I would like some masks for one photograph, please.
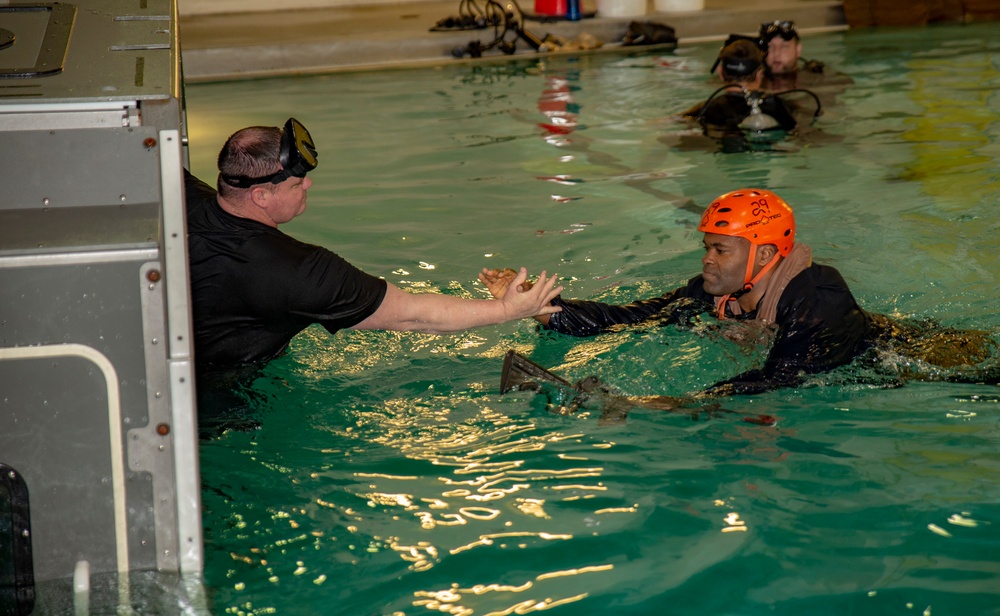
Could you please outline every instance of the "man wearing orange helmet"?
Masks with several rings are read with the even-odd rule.
[[[795,222],[792,210],[781,198],[768,190],[744,189],[720,195],[706,210],[697,229],[704,233],[703,271],[685,285],[662,296],[623,305],[557,298],[552,302],[562,307],[562,312],[534,317],[548,329],[575,336],[595,335],[615,325],[640,323],[679,324],[708,311],[723,319],[751,320],[777,330],[764,367],[748,371],[713,386],[704,393],[712,395],[759,392],[800,383],[804,374],[828,370],[847,363],[867,348],[877,329],[870,316],[859,307],[840,273],[831,267],[813,263],[809,246],[795,242]],[[484,270],[479,277],[495,297],[502,297],[511,281],[510,271]]]
[[[870,349],[890,359],[889,380],[879,382],[896,386],[905,378],[955,382],[1000,383],[1000,367],[987,362],[995,345],[989,332],[945,328],[930,320],[913,321],[899,320],[862,310],[837,269],[812,262],[810,247],[795,241],[796,224],[791,207],[771,191],[745,188],[718,196],[704,213],[697,229],[705,234],[702,273],[665,295],[624,305],[556,298],[551,302],[563,311],[534,317],[548,329],[575,336],[595,335],[616,325],[645,323],[684,324],[706,311],[722,319],[754,324],[775,334],[764,365],[717,383],[695,397],[756,393],[800,384],[806,376],[845,365]],[[505,390],[538,378],[569,384],[511,351],[505,365]],[[483,270],[479,277],[495,297],[502,297],[517,273],[512,270]],[[669,410],[689,403],[693,400],[655,396],[627,399],[629,404]],[[600,383],[591,377],[572,387],[585,394],[602,391]],[[508,367],[515,365],[524,379],[519,384],[508,378]],[[628,407],[616,404],[613,411]]]

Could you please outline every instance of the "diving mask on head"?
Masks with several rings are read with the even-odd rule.
[[[776,20],[773,22],[766,22],[761,24],[759,34],[759,38],[765,47],[774,37],[779,37],[786,41],[798,38],[798,34],[794,26],[794,22],[789,20]]]
[[[256,178],[252,178],[244,176],[222,176],[223,180],[231,186],[241,188],[248,188],[252,186],[267,183],[280,184],[290,177],[304,178],[309,171],[316,169],[318,154],[313,140],[307,129],[296,118],[288,118],[281,132],[281,140],[279,152],[279,161],[283,168],[275,174]]]
[[[723,60],[722,52],[728,47],[737,41],[744,40],[751,42],[761,48],[761,43],[759,38],[736,34],[730,34],[720,49],[720,53],[711,67],[708,73],[715,73],[715,72],[719,65]]]

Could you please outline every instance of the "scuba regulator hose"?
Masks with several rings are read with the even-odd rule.
[[[779,98],[784,95],[794,93],[805,93],[812,97],[816,104],[816,109],[812,117],[815,118],[822,114],[822,108],[820,100],[814,92],[804,88],[795,88],[773,94],[773,96]]]
[[[778,122],[771,116],[762,112],[759,105],[769,96],[780,100],[783,95],[795,93],[805,93],[812,97],[816,104],[816,109],[812,117],[815,118],[822,114],[822,105],[817,95],[808,89],[802,88],[791,89],[769,95],[763,95],[763,92],[756,90],[748,90],[740,84],[734,83],[727,83],[714,90],[703,104],[696,117],[699,123],[703,122],[709,103],[721,93],[731,88],[739,88],[743,91],[745,100],[751,109],[750,114],[739,124],[740,128],[754,132],[759,132],[773,129],[779,126]]]

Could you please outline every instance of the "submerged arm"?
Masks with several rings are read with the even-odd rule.
[[[683,323],[693,316],[710,310],[710,306],[703,301],[686,296],[686,288],[680,288],[664,296],[642,300],[625,305],[614,305],[591,301],[555,299],[554,303],[562,307],[563,311],[557,315],[552,315],[548,324],[549,329],[573,336],[588,336],[598,334],[616,325],[631,325],[653,320],[662,325]]]

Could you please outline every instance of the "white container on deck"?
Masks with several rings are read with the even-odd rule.
[[[597,17],[626,17],[641,16],[647,13],[647,0],[596,0]]]
[[[660,13],[685,12],[699,11],[704,9],[704,0],[654,0],[654,6],[655,12]]]

